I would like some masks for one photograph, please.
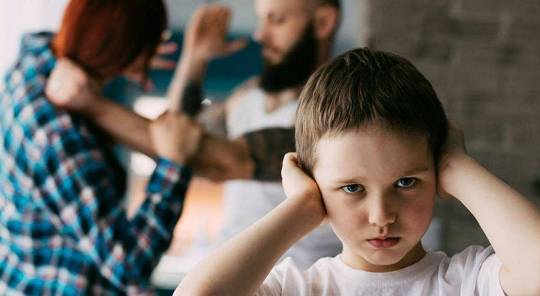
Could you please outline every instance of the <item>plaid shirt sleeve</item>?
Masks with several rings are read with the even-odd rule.
[[[164,159],[159,159],[156,168],[146,189],[146,199],[132,218],[127,220],[125,210],[118,208],[95,224],[95,229],[91,229],[83,239],[82,246],[87,247],[102,275],[121,287],[126,286],[137,287],[149,285],[150,275],[161,255],[168,247],[172,238],[173,229],[181,213],[184,197],[191,174],[189,170]],[[104,194],[98,198],[108,198]]]
[[[145,287],[149,285],[150,275],[160,256],[170,244],[174,227],[181,213],[185,194],[191,177],[191,171],[187,168],[164,159],[158,159],[156,168],[147,187],[145,200],[133,217],[128,219],[123,202],[125,187],[125,174],[112,155],[92,128],[82,119],[59,110],[50,104],[42,94],[46,75],[54,65],[54,58],[47,48],[37,47],[35,52],[22,59],[11,72],[3,87],[2,111],[3,151],[1,155],[9,175],[10,185],[21,196],[29,196],[29,208],[38,209],[36,213],[48,212],[50,221],[58,231],[65,246],[61,253],[84,254],[83,258],[72,256],[71,262],[57,262],[59,270],[68,266],[70,271],[77,270],[74,266],[93,265],[92,275],[82,274],[93,288],[94,293],[99,293],[99,289],[128,292],[131,287]],[[31,214],[25,214],[21,229],[28,229],[27,237],[32,237],[41,226]]]
[[[69,128],[62,130],[71,136],[70,142],[60,137],[57,144],[51,146],[44,159],[49,167],[57,165],[56,170],[45,179],[60,179],[59,190],[65,194],[58,195],[56,202],[50,202],[49,206],[52,210],[61,209],[59,213],[64,226],[72,236],[78,240],[79,248],[91,257],[94,265],[98,267],[101,276],[107,278],[110,283],[118,288],[124,289],[128,286],[136,286],[147,285],[150,275],[160,256],[170,244],[174,227],[181,213],[184,197],[191,175],[188,169],[164,159],[159,159],[155,170],[146,189],[146,199],[132,218],[128,220],[125,210],[119,202],[124,193],[114,189],[115,176],[109,172],[110,168],[98,151],[85,144],[85,139],[77,137],[77,132]],[[67,147],[71,141],[78,142],[76,151]]]
[[[38,169],[38,175],[43,175],[45,185],[55,183],[57,190],[50,190],[58,197],[49,199],[49,208],[54,211],[58,210],[64,226],[72,236],[78,240],[79,248],[87,254],[99,269],[99,274],[118,288],[124,289],[128,286],[136,286],[147,285],[152,271],[160,256],[170,244],[174,227],[179,218],[191,173],[189,169],[164,159],[158,159],[156,168],[147,187],[145,200],[133,217],[129,220],[121,201],[124,195],[123,186],[115,184],[126,180],[114,172],[116,169],[91,133],[84,129],[79,131],[69,115],[52,116],[57,113],[42,112],[36,109],[37,118],[51,118],[47,125],[36,125],[34,135],[38,135],[42,129],[50,140],[42,147],[46,152],[38,163],[29,163]],[[35,137],[28,140],[36,142]]]

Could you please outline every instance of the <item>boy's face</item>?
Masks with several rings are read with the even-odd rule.
[[[314,177],[320,188],[327,211],[330,223],[344,245],[342,260],[351,267],[376,272],[382,272],[400,269],[421,259],[425,253],[420,243],[421,238],[429,226],[432,216],[436,191],[436,172],[433,158],[426,136],[396,132],[377,125],[369,125],[356,130],[351,130],[336,136],[322,138],[318,143],[316,149],[317,160],[313,172]]]

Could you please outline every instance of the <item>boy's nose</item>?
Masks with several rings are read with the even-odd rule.
[[[380,195],[376,196],[373,196],[369,205],[369,224],[379,227],[383,227],[388,225],[394,223],[396,219],[396,215],[391,209],[389,205],[384,196]]]

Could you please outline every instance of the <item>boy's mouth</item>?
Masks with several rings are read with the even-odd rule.
[[[399,242],[400,238],[398,237],[378,237],[380,238],[371,239],[367,239],[370,244],[370,245],[376,248],[389,248],[394,246]]]

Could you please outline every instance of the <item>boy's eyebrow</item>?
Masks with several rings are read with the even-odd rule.
[[[352,177],[354,178],[340,179],[336,179],[332,180],[332,183],[335,184],[347,184],[358,183],[358,181],[361,181],[365,178],[361,177],[355,177],[357,178]]]
[[[419,167],[405,171],[403,175],[412,175],[421,173],[429,170],[430,169],[426,166],[422,166],[420,167]]]
[[[341,179],[335,178],[337,179],[332,180],[331,182],[335,184],[348,184],[357,183],[360,181],[365,180],[365,177],[359,176],[355,176],[357,177],[352,177]],[[421,166],[405,171],[404,173],[400,174],[400,177],[404,176],[408,176],[422,173],[427,171],[430,169],[426,166]]]

